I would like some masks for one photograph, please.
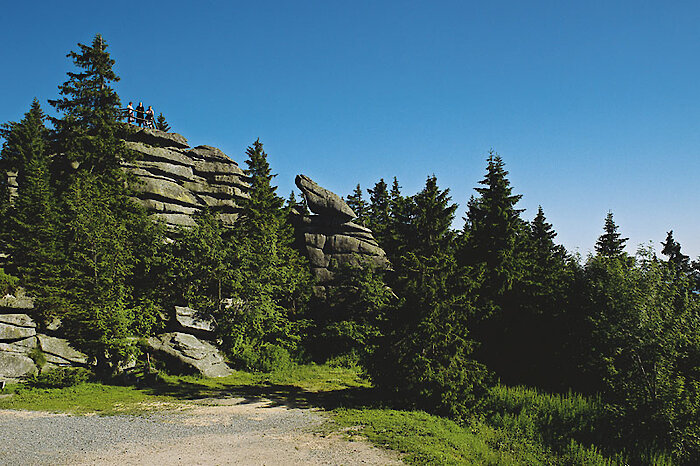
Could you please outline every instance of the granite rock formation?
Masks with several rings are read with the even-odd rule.
[[[60,321],[54,321],[42,331],[47,333],[40,333],[34,318],[34,309],[33,300],[25,295],[20,289],[16,294],[0,297],[0,381],[15,381],[27,376],[58,367],[89,367],[88,357],[71,346],[69,341],[61,337]],[[171,370],[192,373],[197,373],[210,377],[228,376],[231,371],[224,361],[224,357],[214,345],[204,340],[214,338],[215,323],[212,318],[187,307],[175,307],[169,321],[169,331],[148,339],[147,346],[157,358],[164,360]],[[38,348],[43,353],[45,364],[39,368],[32,357]]]
[[[220,377],[229,375],[233,372],[226,364],[223,357],[216,347],[210,343],[201,340],[190,334],[178,332],[171,332],[148,338],[147,344],[156,353],[159,358],[166,360],[170,367],[182,371],[199,373],[207,377]]]
[[[168,133],[153,129],[141,129],[129,137],[126,146],[137,153],[137,161],[123,164],[125,169],[134,176],[133,188],[136,192],[137,201],[146,208],[153,217],[163,220],[168,227],[187,226],[195,225],[191,215],[207,206],[213,209],[226,227],[232,227],[240,212],[240,200],[247,198],[248,179],[237,163],[217,148],[205,145],[189,148],[186,138],[176,133]]]
[[[379,268],[388,268],[390,265],[385,253],[375,239],[370,229],[354,223],[350,221],[356,217],[352,210],[341,197],[320,186],[305,175],[298,175],[295,180],[297,186],[302,192],[313,215],[298,215],[294,220],[296,237],[302,251],[310,261],[311,270],[319,285],[317,292],[324,292],[324,287],[333,283],[332,261],[339,266],[345,264],[357,265],[363,262],[368,262]]]
[[[0,298],[0,380],[16,380],[29,375],[36,374],[40,370],[32,356],[38,348],[44,354],[45,362],[41,370],[49,370],[55,367],[68,366],[86,366],[88,362],[85,355],[71,347],[67,340],[38,332],[38,327],[33,317],[34,308],[32,298],[26,297],[20,289],[15,295],[6,295]]]

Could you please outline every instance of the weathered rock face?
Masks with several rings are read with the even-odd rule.
[[[89,363],[86,355],[72,348],[67,340],[40,334],[37,337],[39,345],[45,356],[47,363],[54,366],[85,366]]]
[[[216,212],[225,226],[232,227],[240,212],[240,201],[248,196],[248,179],[236,163],[217,148],[209,146],[189,147],[185,138],[177,133],[168,133],[152,129],[141,129],[131,136],[126,143],[128,148],[138,153],[138,160],[129,164],[124,164],[124,168],[134,176],[133,186],[138,200],[154,217],[163,220],[168,227],[195,225],[191,215],[205,207],[210,207]]]
[[[27,297],[20,291],[16,295],[6,295],[0,299],[0,380],[15,380],[32,374],[36,374],[39,370],[31,355],[37,348],[43,352],[46,362],[44,370],[59,366],[86,366],[88,362],[87,357],[82,353],[72,348],[67,340],[42,334],[37,332],[37,325],[32,316],[34,307],[32,299]]]
[[[351,222],[355,215],[347,204],[337,195],[321,187],[304,175],[298,175],[295,181],[305,197],[310,209],[318,215],[300,217],[295,220],[295,229],[297,240],[310,262],[312,272],[321,286],[332,284],[333,276],[331,262],[335,261],[337,265],[348,264],[357,265],[361,262],[369,262],[380,268],[388,268],[389,264],[384,251],[379,246],[370,229]]]
[[[147,340],[149,347],[160,356],[170,360],[171,366],[180,366],[180,369],[190,372],[198,372],[207,377],[220,377],[230,375],[233,371],[226,365],[223,357],[216,347],[209,343],[202,341],[190,334],[178,332],[171,332],[152,337]]]
[[[209,315],[205,315],[194,309],[187,307],[175,306],[175,320],[182,331],[206,338],[210,338],[214,337],[214,333],[216,326],[214,319]]]
[[[320,186],[308,177],[301,174],[294,179],[296,184],[305,196],[309,209],[314,213],[323,217],[328,221],[337,220],[338,223],[347,222],[357,217],[352,210],[342,198],[334,193]]]

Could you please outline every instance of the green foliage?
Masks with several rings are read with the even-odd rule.
[[[450,203],[449,190],[439,190],[435,177],[429,177],[423,190],[411,198],[410,223],[406,223],[406,235],[410,245],[394,264],[395,272],[391,285],[400,300],[387,315],[386,326],[381,329],[383,337],[369,367],[373,381],[395,399],[429,410],[458,418],[475,409],[489,382],[488,370],[472,357],[476,345],[470,338],[469,323],[474,314],[474,303],[471,297],[472,285],[452,255],[454,234],[449,230],[456,206]]]
[[[663,246],[662,253],[668,257],[668,261],[680,270],[687,272],[690,270],[690,261],[689,256],[685,255],[681,252],[681,246],[679,242],[675,241],[673,234],[673,229],[667,233],[666,240],[660,244]]]
[[[245,345],[236,357],[241,366],[248,370],[266,372],[282,371],[290,369],[293,364],[289,352],[284,348],[277,345],[265,343],[256,348]]]
[[[5,273],[4,269],[0,267],[0,295],[3,295],[14,292],[17,286],[19,279],[16,277]]]
[[[234,304],[223,309],[218,319],[225,344],[233,357],[245,346],[260,347],[264,343],[278,345],[292,352],[297,351],[302,332],[306,324],[302,316],[310,295],[311,278],[307,263],[293,247],[293,232],[283,205],[283,199],[276,195],[276,187],[271,184],[273,177],[262,144],[258,139],[247,151],[246,173],[250,178],[250,197],[243,203],[241,217],[232,237],[232,295]]]
[[[47,362],[46,356],[42,350],[39,346],[35,346],[28,354],[28,355],[32,360],[39,370],[40,375],[42,371]]]
[[[380,328],[386,318],[385,314],[393,295],[384,282],[383,271],[378,269],[368,262],[363,262],[357,257],[357,264],[345,263],[339,266],[335,260],[331,261],[330,268],[334,275],[333,285],[327,288],[326,299],[317,305],[314,321],[317,328],[316,352],[326,358],[343,354],[359,354],[363,360],[375,350],[381,333]]]
[[[3,166],[17,172],[18,194],[13,206],[7,210],[1,234],[6,236],[10,257],[10,268],[21,277],[23,286],[31,293],[38,296],[36,306],[40,314],[44,316],[50,314],[55,305],[49,296],[57,294],[58,285],[59,267],[63,259],[59,243],[61,238],[56,193],[51,183],[50,158],[47,153],[48,131],[44,125],[44,114],[36,98],[30,109],[19,123],[12,122],[4,125],[3,135],[6,139],[2,153]]]
[[[527,225],[520,217],[521,210],[515,207],[522,196],[513,194],[503,160],[498,154],[490,150],[485,177],[479,183],[484,187],[474,188],[480,196],[469,198],[466,222],[459,241],[457,255],[459,264],[468,268],[470,279],[475,283],[476,311],[472,330],[475,340],[479,342],[478,359],[501,376],[511,373],[511,359],[520,349],[514,347],[513,329],[517,332],[518,322],[513,320],[517,313],[518,304],[513,292],[513,286],[522,280],[527,266]]]
[[[380,179],[375,185],[373,189],[366,190],[370,194],[369,205],[366,211],[367,218],[366,225],[372,230],[380,245],[384,244],[386,240],[387,229],[390,222],[390,201],[388,187],[384,179]]]
[[[628,238],[622,238],[620,233],[617,232],[618,228],[613,219],[613,214],[610,210],[606,216],[604,227],[604,233],[598,239],[595,246],[595,249],[598,254],[607,257],[616,257],[624,254],[624,248]]]
[[[105,374],[117,370],[120,364],[133,358],[138,352],[132,337],[136,328],[143,328],[143,320],[152,320],[153,308],[134,296],[134,283],[146,280],[144,263],[154,251],[148,251],[146,246],[158,241],[157,229],[153,227],[145,212],[128,198],[123,184],[114,183],[110,176],[92,174],[81,171],[73,179],[65,195],[67,242],[64,281],[65,316],[64,327],[71,341],[98,363],[98,372]]]
[[[92,377],[92,373],[83,368],[71,367],[58,367],[46,372],[42,372],[37,375],[33,375],[26,378],[26,383],[30,388],[52,389],[72,387],[89,381]]]
[[[131,153],[127,149],[122,138],[128,126],[119,122],[121,107],[120,98],[110,84],[120,80],[113,70],[114,61],[106,50],[108,46],[101,35],[97,34],[90,45],[79,44],[79,52],[72,51],[66,56],[72,59],[77,71],[68,73],[68,80],[58,87],[62,98],[48,101],[56,110],[62,113],[61,118],[51,118],[55,131],[54,140],[55,152],[60,155],[57,159],[56,163],[75,163],[87,172],[111,173],[118,171],[120,160],[131,158]]]
[[[103,415],[136,414],[153,409],[154,402],[160,402],[157,404],[162,406],[162,402],[172,400],[168,397],[153,395],[151,390],[141,390],[127,386],[117,386],[86,382],[64,388],[51,388],[31,389],[21,388],[11,397],[0,400],[0,409],[21,409],[38,411],[61,412],[76,414],[82,414],[95,413]],[[150,406],[143,403],[150,402]]]
[[[353,222],[361,225],[366,226],[368,221],[367,219],[368,215],[368,206],[367,202],[363,198],[363,193],[359,183],[350,195],[348,195],[346,201],[348,205],[353,211],[357,217]]]
[[[606,458],[594,447],[585,447],[572,439],[569,445],[561,454],[557,454],[534,438],[529,438],[516,431],[509,430],[509,426],[497,427],[476,418],[462,424],[440,417],[417,411],[400,411],[388,409],[337,409],[332,412],[334,422],[349,428],[347,432],[356,432],[368,438],[375,444],[386,446],[401,453],[401,460],[408,464],[425,464],[446,465],[469,464],[508,465],[568,465],[575,464],[598,465],[615,465],[624,463]]]
[[[491,151],[487,160],[488,164],[486,176],[478,183],[485,187],[475,188],[480,197],[469,199],[467,215],[460,255],[462,263],[478,265],[484,268],[486,274],[482,299],[498,301],[499,297],[511,288],[514,281],[520,278],[522,270],[518,255],[524,223],[520,218],[520,211],[514,207],[522,196],[513,194],[503,160],[499,155]]]
[[[502,314],[492,328],[499,337],[498,346],[503,355],[497,368],[502,381],[512,384],[528,384],[555,390],[567,390],[570,376],[571,358],[566,349],[570,332],[571,316],[567,314],[572,286],[577,268],[577,263],[567,256],[565,249],[554,242],[556,233],[546,219],[540,206],[536,216],[523,233],[519,254],[523,269],[518,280],[514,281],[512,288],[499,299]]]
[[[170,126],[167,122],[163,114],[164,113],[159,113],[159,114],[156,120],[155,125],[156,129],[166,132],[170,131],[171,127]]]
[[[169,300],[174,305],[182,302],[205,313],[219,313],[221,309],[221,301],[231,290],[231,271],[229,265],[232,253],[228,236],[216,214],[209,209],[205,209],[192,215],[196,225],[191,228],[181,228],[176,235],[177,239],[170,249],[170,269],[173,285],[171,289],[176,294]]]
[[[587,317],[590,352],[584,361],[589,390],[600,391],[604,400],[614,405],[616,416],[615,441],[632,453],[649,446],[672,452],[679,462],[694,464],[700,457],[700,428],[698,422],[700,411],[700,313],[697,294],[693,293],[688,277],[680,272],[671,264],[661,262],[649,250],[640,250],[636,264],[622,257],[595,256],[590,258],[585,270],[586,280],[581,301],[583,314]]]

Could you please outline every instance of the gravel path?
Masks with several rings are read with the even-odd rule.
[[[276,405],[266,400],[250,402],[243,399],[208,400],[186,404],[183,410],[168,409],[145,415],[95,416],[78,416],[37,412],[0,410],[0,465],[119,464],[159,465],[174,464],[263,464],[267,465],[352,464],[401,464],[396,454],[375,448],[363,441],[347,441],[337,434],[326,436],[316,433],[325,419],[313,410],[292,408]]]

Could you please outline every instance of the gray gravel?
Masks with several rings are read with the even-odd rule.
[[[91,416],[78,416],[19,411],[0,411],[0,465],[85,464],[389,464],[398,462],[396,456],[369,446],[363,442],[348,442],[337,436],[323,436],[315,433],[325,420],[319,414],[307,409],[291,409],[274,405],[266,401],[249,403],[244,400],[239,399],[206,404],[196,403],[181,411],[162,411],[147,415]]]

